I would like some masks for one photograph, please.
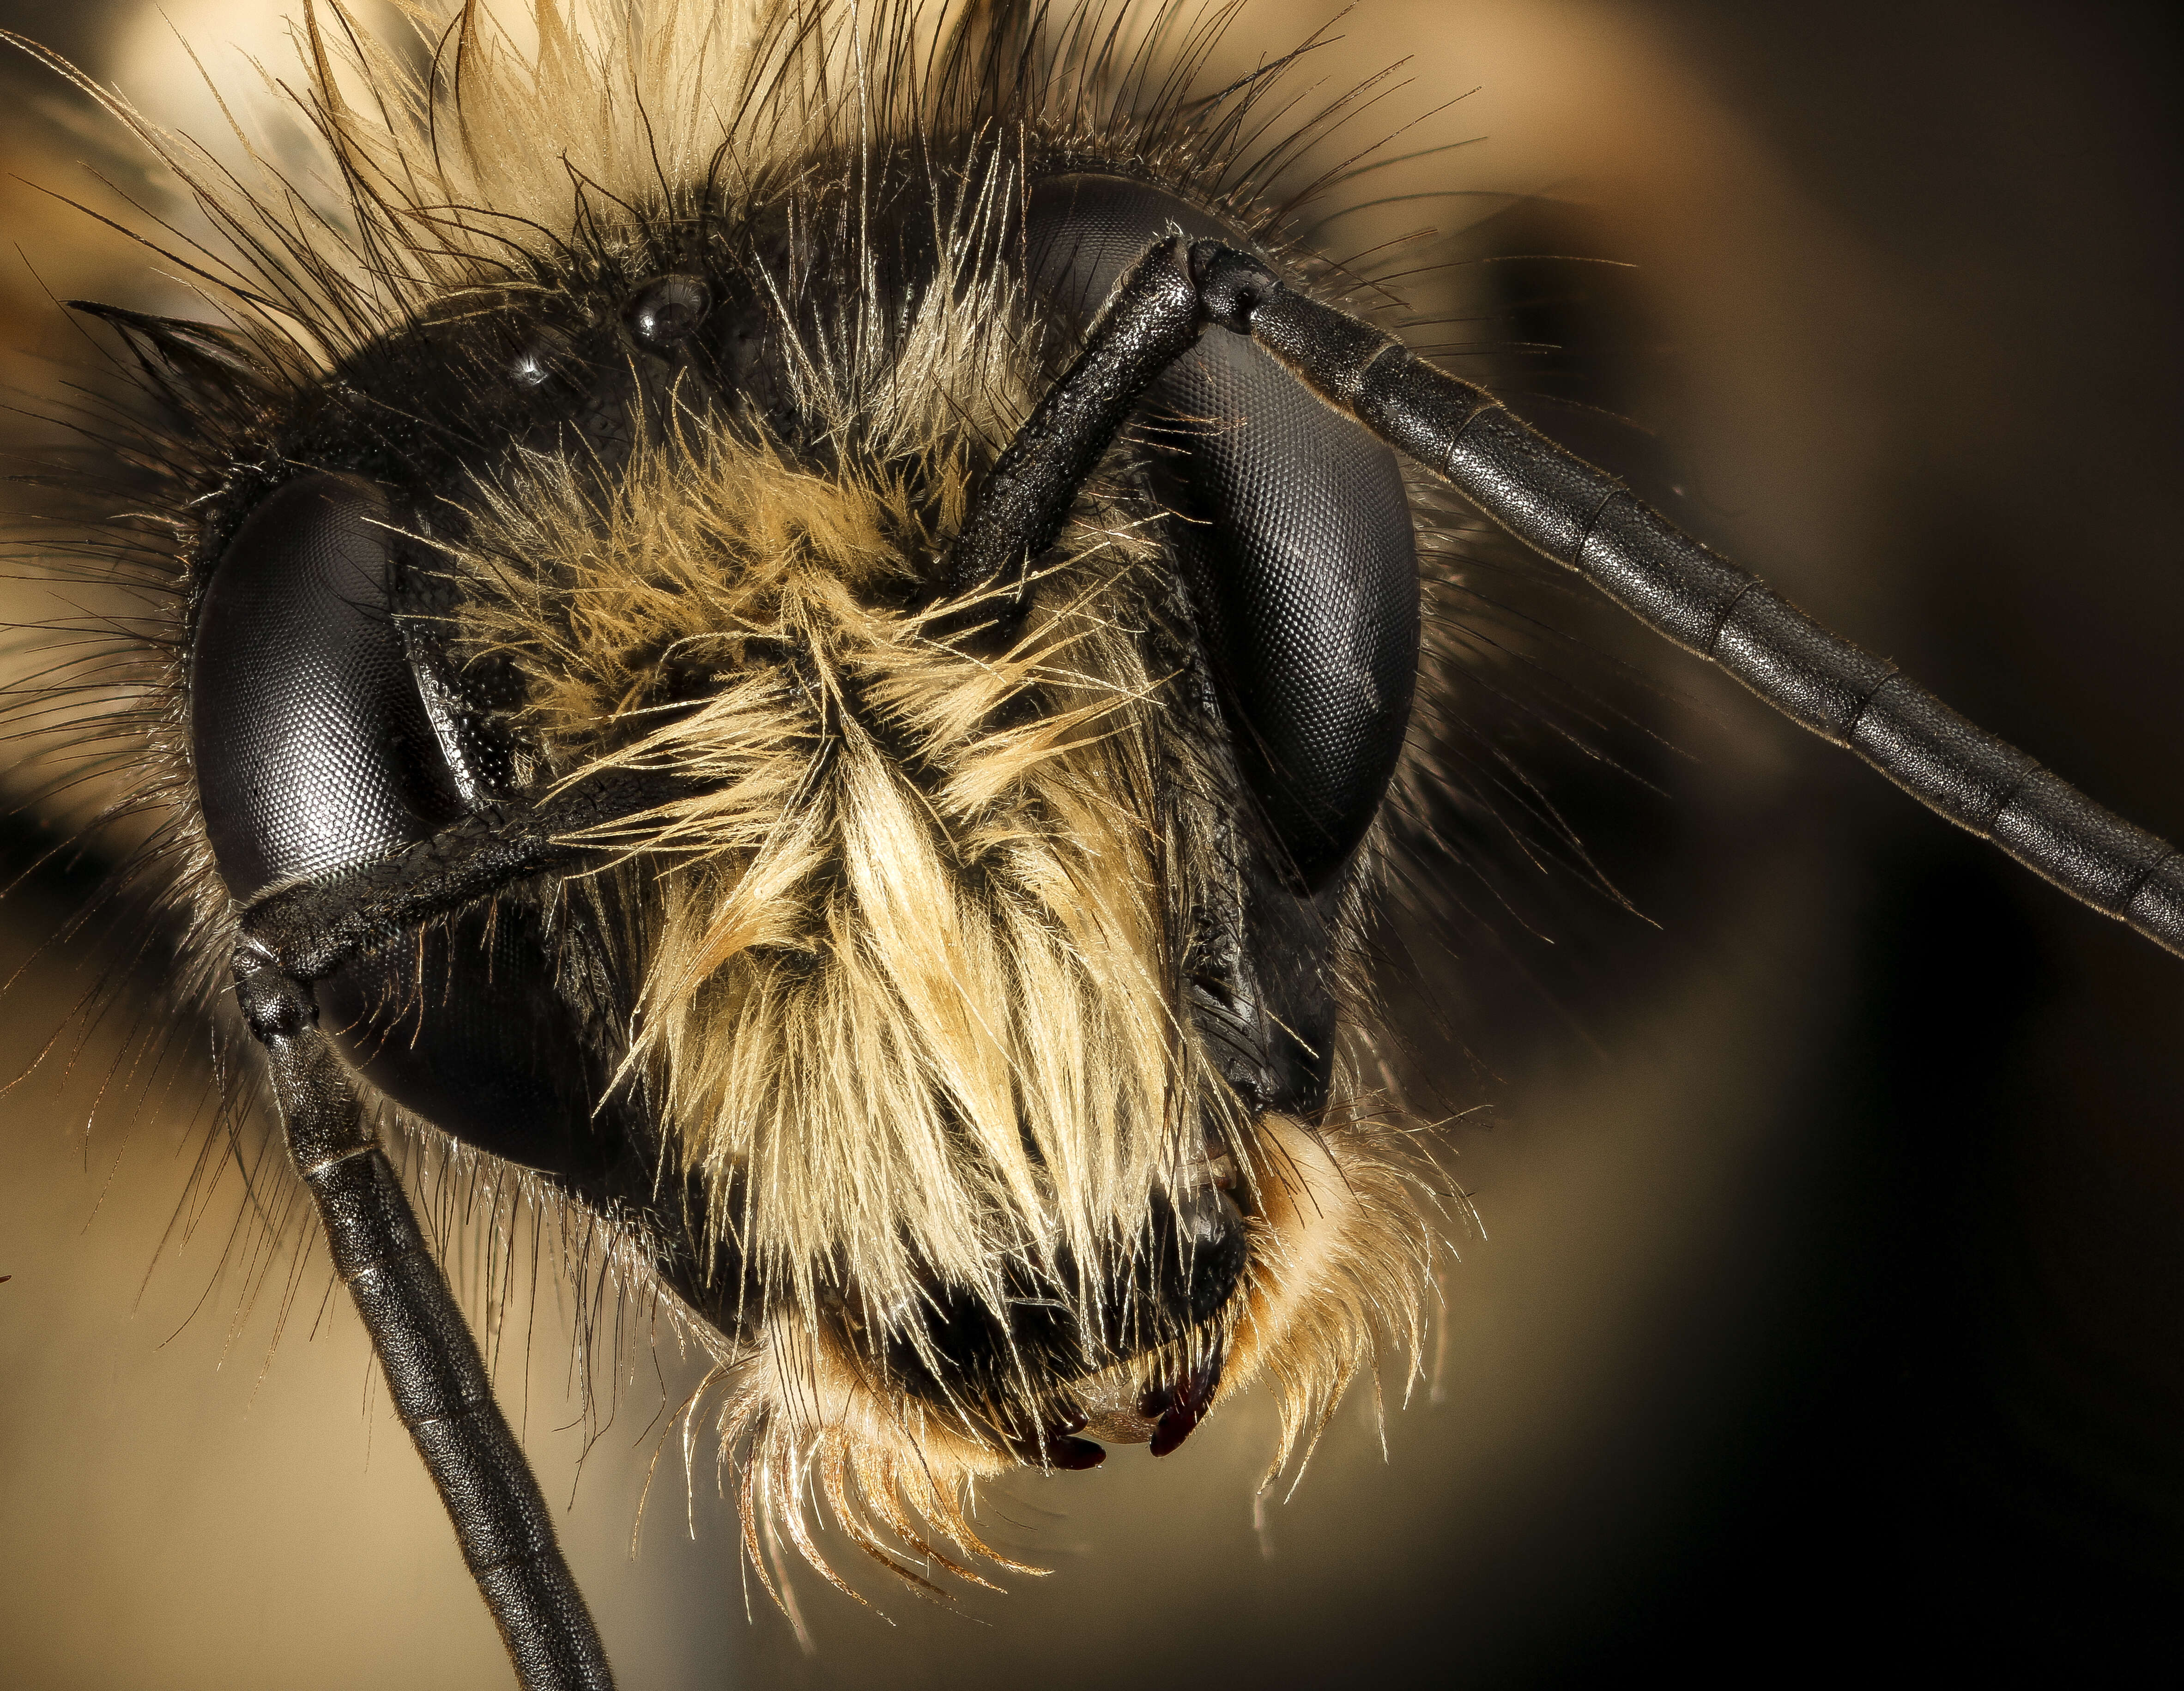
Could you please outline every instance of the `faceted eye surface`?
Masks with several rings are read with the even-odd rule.
[[[1159,490],[1183,519],[1170,526],[1246,777],[1278,839],[1307,885],[1319,885],[1340,868],[1371,825],[1401,748],[1415,681],[1419,637],[1419,594],[1412,515],[1395,456],[1354,423],[1334,414],[1262,349],[1234,335],[1210,332],[1153,386],[1147,408],[1178,420],[1164,434],[1184,449],[1151,454]],[[1122,177],[1077,174],[1049,179],[1034,188],[1025,225],[1033,286],[1082,328],[1124,269],[1164,231],[1249,246],[1240,232],[1163,190]]]
[[[383,492],[355,476],[312,472],[279,488],[248,517],[216,559],[198,614],[190,665],[192,751],[205,825],[221,876],[233,893],[246,898],[275,881],[344,869],[385,856],[460,815],[463,808],[419,693],[390,604],[390,509]]]
[[[465,807],[424,704],[393,609],[393,514],[385,492],[360,477],[313,471],[282,486],[249,515],[216,559],[197,617],[190,670],[192,749],[207,832],[222,879],[241,899],[291,876],[323,876],[386,857],[462,816]],[[529,1165],[573,1174],[612,1154],[611,1136],[592,1121],[605,1083],[560,998],[536,921],[521,909],[469,911],[392,952],[354,961],[318,986],[322,1019],[350,1062],[390,1097],[467,1143]]]

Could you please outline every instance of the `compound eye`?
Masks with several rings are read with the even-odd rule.
[[[327,873],[374,860],[425,837],[463,813],[458,789],[425,709],[392,609],[392,513],[384,492],[360,477],[315,471],[282,486],[250,515],[216,559],[197,612],[190,660],[190,740],[203,815],[218,868],[232,893],[245,898],[278,880]]]
[[[314,471],[282,486],[251,514],[215,559],[198,610],[190,658],[190,738],[204,824],[221,878],[239,899],[296,876],[323,877],[383,858],[460,819],[465,808],[426,707],[394,611],[394,516],[385,492],[361,477]],[[321,1019],[348,1060],[387,1095],[464,1142],[513,1160],[566,1174],[591,1167],[611,1146],[592,1117],[609,1078],[591,1064],[571,1011],[556,997],[545,941],[526,909],[468,912],[392,951],[354,960],[318,986]]]
[[[1236,335],[1210,331],[1154,385],[1145,409],[1176,419],[1162,433],[1184,449],[1151,454],[1157,489],[1182,520],[1169,525],[1246,779],[1277,840],[1306,885],[1315,889],[1335,879],[1372,824],[1401,753],[1416,680],[1420,615],[1414,532],[1407,499],[1394,453],[1313,398],[1263,350]],[[1025,223],[1032,285],[1082,330],[1124,268],[1164,232],[1249,247],[1241,233],[1169,192],[1124,178],[1084,174],[1053,177],[1034,187]]]

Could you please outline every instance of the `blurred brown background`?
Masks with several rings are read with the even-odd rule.
[[[1706,1683],[2050,1666],[2107,1678],[2184,1597],[2184,972],[1684,661],[1586,628],[1675,693],[1652,708],[1674,745],[1631,779],[1558,765],[1556,795],[1655,926],[1574,897],[1553,947],[1457,935],[1429,989],[1471,1054],[1421,1077],[1422,1093],[1468,1110],[1449,1141],[1486,1227],[1451,1266],[1436,1389],[1390,1388],[1384,1458],[1365,1393],[1346,1405],[1294,1499],[1251,1502],[1272,1428],[1263,1401],[1238,1405],[1163,1463],[1122,1449],[1099,1473],[1011,1483],[989,1504],[997,1539],[1058,1571],[947,1612],[882,1593],[892,1626],[803,1580],[815,1656],[745,1583],[729,1510],[701,1486],[687,1532],[678,1463],[664,1460],[633,1562],[628,1532],[660,1429],[649,1359],[586,1460],[551,1288],[538,1310],[525,1425],[627,1686],[1087,1687],[1132,1683],[1562,1685],[1649,1668]],[[1395,147],[1485,138],[1387,173],[1386,194],[1484,187],[1531,199],[1396,204],[1341,231],[1358,252],[1431,221],[1490,264],[1422,283],[1562,353],[1513,364],[1518,387],[1733,557],[2146,826],[2184,836],[2177,679],[2184,585],[2173,511],[2184,450],[2179,327],[2179,34],[2169,7],[1855,0],[1825,7],[1371,0],[1322,66],[1332,85],[1415,54],[1387,125],[1476,86]],[[0,1677],[31,1688],[469,1686],[501,1683],[497,1646],[348,1316],[307,1275],[276,1350],[272,1293],[237,1321],[233,1277],[214,1280],[233,1204],[176,1233],[203,1065],[144,1071],[118,1015],[0,1102]],[[49,396],[92,354],[44,292],[174,306],[143,258],[15,179],[89,195],[80,160],[147,196],[164,192],[48,75],[0,64],[0,381]],[[130,7],[6,0],[0,19],[202,126],[164,22]],[[27,1065],[97,963],[64,943],[40,953],[0,1002],[0,1072]],[[0,904],[8,971],[83,903],[87,872],[46,867]],[[1285,44],[1332,8],[1279,0],[1239,29],[1239,56]],[[234,8],[169,11],[193,37],[284,51]],[[1520,261],[1537,253],[1611,256],[1635,270]],[[37,854],[36,815],[14,823],[16,861]]]

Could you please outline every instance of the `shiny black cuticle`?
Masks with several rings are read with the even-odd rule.
[[[692,336],[702,326],[713,308],[713,292],[704,278],[679,271],[655,277],[638,286],[622,306],[621,319],[633,341],[648,350],[664,353]]]

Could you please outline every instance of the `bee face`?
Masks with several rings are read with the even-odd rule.
[[[1339,1606],[1354,1617],[1370,1615],[1376,1642],[1368,1646],[1382,1654],[1376,1660],[1395,1660],[1389,1652],[1396,1648],[1386,1642],[1390,1637],[1408,1642],[1412,1649],[1440,1650],[1446,1641],[1438,1633],[1447,1623],[1441,1618],[1453,1612],[1451,1605],[1465,1602],[1474,1605],[1464,1623],[1474,1636],[1490,1633],[1494,1621],[1489,1604],[1498,1610],[1502,1588],[1492,1583],[1482,1584],[1475,1591],[1492,1591],[1490,1599],[1473,1595],[1452,1598],[1451,1592],[1474,1590],[1469,1582],[1450,1578],[1447,1548],[1459,1535],[1493,1532],[1479,1525],[1479,1514],[1470,1499],[1435,1494],[1423,1510],[1416,1510],[1412,1490],[1419,1486],[1419,1474],[1435,1472],[1448,1445],[1479,1438],[1479,1448],[1492,1453],[1485,1460],[1490,1466],[1502,1460],[1503,1451],[1535,1449],[1525,1438],[1553,1439],[1529,1430],[1530,1424],[1552,1424],[1552,1414],[1541,1415],[1536,1407],[1529,1405],[1511,1417],[1529,1423],[1525,1437],[1507,1434],[1507,1443],[1496,1446],[1491,1441],[1496,1410],[1492,1398],[1473,1395],[1466,1399],[1462,1414],[1464,1434],[1462,1440],[1450,1440],[1447,1428],[1457,1412],[1443,1410],[1438,1416],[1414,1412],[1397,1419],[1393,1431],[1397,1442],[1394,1466],[1377,1481],[1368,1472],[1362,1484],[1329,1486],[1324,1470],[1303,1493],[1305,1508],[1314,1512],[1302,1517],[1308,1525],[1279,1523],[1276,1533],[1316,1538],[1323,1548],[1314,1558],[1287,1556],[1284,1564],[1274,1564],[1274,1577],[1284,1577],[1282,1569],[1287,1565],[1290,1582],[1298,1580],[1295,1570],[1309,1567],[1307,1583],[1297,1583],[1286,1606],[1297,1616],[1331,1612]],[[1212,1642],[1202,1623],[1206,1588],[1197,1582],[1170,1581],[1163,1569],[1133,1585],[1128,1583],[1134,1559],[1128,1555],[1103,1558],[1112,1567],[1102,1571],[1074,1570],[1067,1581],[1054,1583],[1052,1597],[1058,1610],[1039,1611],[1040,1623],[1062,1625],[1069,1612],[1058,1605],[1082,1605],[1087,1610],[1105,1607],[1109,1613],[1125,1609],[1141,1620],[1156,1614],[1168,1621],[1168,1631],[1174,1639],[1195,1640],[1199,1654],[1217,1659],[1231,1670],[1239,1660],[1256,1660],[1278,1676],[1295,1666],[1286,1653],[1299,1647],[1302,1620],[1268,1626],[1248,1643],[1252,1656],[1240,1655],[1241,1647],[1233,1633]],[[1614,1350],[1613,1342],[1625,1336],[1612,1330],[1617,1319],[1630,1304],[1620,1300],[1633,1297],[1625,1283],[1644,1288],[1647,1253],[1642,1240],[1633,1248],[1623,1227],[1633,1205],[1628,1199],[1615,1205],[1602,1204],[1596,1212],[1599,1225],[1591,1231],[1581,1227],[1568,1230],[1557,1243],[1561,1260],[1537,1262],[1534,1271],[1559,1275],[1590,1260],[1587,1252],[1613,1258],[1614,1265],[1591,1285],[1582,1300],[1598,1310],[1615,1312],[1604,1320],[1599,1338],[1606,1342],[1596,1347],[1603,1354]],[[1719,1224],[1719,1215],[1701,1215],[1708,1191],[1705,1177],[1709,1146],[1696,1148],[1690,1139],[1669,1140],[1672,1150],[1649,1141],[1644,1155],[1647,1165],[1674,1164],[1673,1173],[1658,1176],[1655,1230],[1663,1235],[1676,1234],[1676,1249],[1696,1254],[1673,1260],[1696,1260],[1713,1238],[1708,1227]],[[1843,994],[1835,987],[1814,987],[1812,999],[1800,998],[1792,1004],[1752,992],[1752,1005],[1744,1008],[1745,1021],[1736,1025],[1744,1037],[1752,1037],[1755,1024],[1777,1024],[1787,1037],[1787,1028],[1822,1030],[1810,1037],[1825,1037],[1829,1016],[1841,1011]],[[1547,1349],[1552,1337],[1527,1331],[1524,1342],[1498,1351],[1490,1337],[1482,1336],[1474,1328],[1459,1330],[1457,1354],[1470,1365],[1462,1371],[1481,1381],[1496,1374],[1518,1375],[1529,1360]],[[1524,1246],[1524,1235],[1535,1232],[1552,1238],[1550,1228],[1529,1225],[1537,1218],[1527,1217],[1515,1206],[1521,1204],[1522,1194],[1513,1199],[1506,1171],[1496,1170],[1489,1147],[1488,1182],[1495,1190],[1497,1250],[1486,1254],[1486,1268],[1490,1274],[1495,1259],[1522,1263],[1522,1256],[1512,1252],[1507,1241],[1514,1235],[1520,1253]],[[1847,1125],[1864,1125],[1866,1139],[1861,1142],[1879,1144],[1886,1136],[1886,1129],[1870,1124],[1890,1119],[1880,1114],[1877,1102],[1838,1080],[1828,1095],[1830,1101],[1814,1113],[1824,1120],[1823,1133],[1831,1144]],[[565,367],[563,359],[582,325],[554,318],[536,347],[527,348],[520,339],[511,336],[510,354],[525,377],[543,382]],[[1596,1165],[1602,1146],[1589,1138],[1554,1167],[1555,1172],[1543,1185],[1553,1186],[1557,1178],[1564,1182],[1561,1189],[1541,1199],[1541,1208],[1555,1217],[1563,1215],[1569,1189],[1582,1187],[1587,1177],[1598,1178]],[[1607,1123],[1613,1121],[1627,1135],[1669,1132],[1679,1126],[1678,1113],[1672,1110],[1630,1114],[1629,1088],[1619,1074],[1612,1104],[1603,1106],[1601,1115],[1603,1138]],[[1938,1118],[1945,1115],[1938,1081],[1912,1088],[1910,1105],[1897,1104],[1895,1121],[1905,1143],[1929,1138],[1932,1122],[1915,1112],[1927,1112]],[[1705,1010],[1685,1012],[1669,1043],[1701,1054],[1714,1049],[1708,1043],[1721,1030]],[[1596,1460],[1605,1436],[1598,1427],[1589,1425],[1570,1433],[1568,1444],[1555,1449],[1557,1473],[1568,1471],[1572,1466]],[[1346,1668],[1339,1670],[1331,1664],[1326,1667],[1329,1673],[1354,1668],[1360,1645],[1354,1624],[1340,1628],[1340,1643],[1312,1645],[1304,1633],[1305,1647],[1319,1652],[1311,1657],[1315,1665],[1340,1661]],[[1673,1436],[1663,1440],[1662,1447],[1671,1450],[1687,1449],[1708,1469],[1742,1473],[1709,1442],[1714,1437],[1709,1422],[1702,1433],[1685,1434],[1693,1443],[1679,1447]],[[1581,1558],[1563,1558],[1558,1550],[1552,1567],[1536,1574],[1543,1588],[1553,1591],[1558,1602],[1571,1602],[1571,1570]],[[1734,1203],[1719,1206],[1746,1216],[1744,1226],[1764,1231],[1769,1212],[1765,1207],[1767,1194],[1740,1188]],[[671,666],[669,680],[662,687],[657,703],[685,702],[696,695],[691,689],[704,683],[702,676],[694,679],[694,665]],[[1625,1488],[1624,1476],[1618,1471],[1614,1487],[1602,1487],[1585,1498],[1581,1512],[1590,1518],[1596,1513],[1612,1513]],[[935,1649],[954,1666],[962,1662],[964,1629],[950,1624]],[[432,1026],[442,1026],[446,1016],[463,1008],[452,993],[440,990],[434,996],[412,993],[413,1002],[421,997],[437,1011]],[[1782,1084],[1802,1087],[1814,1064],[1808,1049],[1802,1065],[1795,1059],[1783,1060],[1775,1065],[1788,1077]],[[1861,1178],[1854,1193],[1845,1191],[1840,1213],[1862,1215],[1872,1195],[1871,1183]],[[1127,1644],[1108,1643],[1106,1660],[1112,1668],[1117,1655],[1130,1664],[1145,1660],[1143,1646],[1134,1638]],[[1512,1511],[1528,1516],[1522,1527],[1512,1527],[1509,1537],[1528,1542],[1533,1522],[1539,1517],[1537,1500],[1529,1497]],[[2097,932],[2094,939],[2118,942],[2098,954],[2098,967],[2085,965],[2087,975],[2105,973],[2115,960],[2109,954],[2120,948],[2122,936]],[[1922,993],[1913,994],[1910,1007],[1918,1014],[1904,1020],[1923,1021],[1932,1001],[1942,995],[1921,976]],[[1026,1657],[1035,1661],[1051,1653],[1049,1638],[1039,1633],[1039,1622],[1029,1631],[1035,1642],[1019,1645],[1020,1660]],[[290,1377],[309,1367],[308,1360],[287,1354],[306,1349],[292,1343],[283,1347],[278,1374]],[[830,1627],[825,1647],[838,1662],[846,1638],[856,1638],[855,1627]],[[612,1517],[607,1535],[613,1536],[626,1524],[627,1510],[610,1502],[604,1509],[597,1508],[597,1493],[593,1494],[594,1512]],[[1567,1399],[1568,1380],[1554,1378],[1540,1389],[1538,1400],[1547,1404]],[[505,932],[520,918],[520,900],[504,900],[497,916],[497,932]],[[1118,1582],[1112,1596],[1103,1594],[1088,1602],[1083,1595],[1089,1582],[1103,1577]],[[1178,1535],[1196,1521],[1186,1518],[1183,1510],[1162,1519],[1158,1531]],[[398,1041],[426,1037],[425,1017],[412,1018],[398,1028]],[[1900,965],[1904,943],[1899,937],[1886,943],[1875,942],[1873,950]],[[547,1160],[550,1154],[511,1141],[510,1154],[519,1160]],[[1085,1482],[1067,1479],[1056,1482],[1061,1488],[1072,1488],[1064,1505],[1074,1510],[1084,1493]],[[1115,1631],[1097,1617],[1084,1625],[1084,1637],[1107,1640]],[[583,1082],[594,1089],[590,1095],[604,1098],[616,1074],[610,1073]],[[1626,1382],[1618,1380],[1613,1392],[1618,1420],[1627,1413]],[[1156,1475],[1158,1483],[1172,1483],[1174,1466],[1134,1465]],[[1975,1137],[1968,1126],[1961,1137],[1968,1143],[1975,1138],[1984,1145],[1991,1136],[1992,1123],[1983,1121]],[[193,1386],[187,1370],[181,1377],[168,1374],[160,1387],[181,1389]],[[1346,1546],[1355,1545],[1354,1552],[1329,1555],[1323,1546],[1346,1532]],[[694,1607],[706,1614],[717,1604],[717,1595],[710,1585]],[[1543,1124],[1562,1113],[1559,1101],[1556,1106],[1538,1105],[1534,1118]],[[1725,857],[1713,859],[1722,865],[1720,882],[1741,887]],[[337,1395],[337,1412],[354,1398],[346,1376]],[[648,1544],[644,1573],[649,1579],[660,1565],[655,1546]],[[2051,1109],[2045,1125],[2076,1117],[2070,1107]],[[427,1523],[426,1539],[437,1546],[443,1537],[444,1528],[437,1521]],[[425,562],[436,570],[448,568],[448,553],[425,553]],[[1836,838],[1830,824],[1824,820],[1809,830],[1814,837]],[[1707,1105],[1704,1100],[1684,1113],[1691,1121],[1703,1122]],[[1740,1106],[1730,1105],[1727,1113],[1740,1119],[1740,1131],[1749,1133],[1752,1123],[1741,1121],[1748,1113]],[[92,1234],[113,1238],[114,1219],[109,1212]],[[1134,1540],[1152,1512],[1131,1518],[1128,1534]],[[1710,1282],[1720,1277],[1720,1264],[1706,1257],[1704,1272]],[[626,1628],[627,1615],[602,1611],[611,1633],[618,1621]],[[1773,559],[1774,548],[1747,542],[1754,557]],[[1209,1454],[1204,1448],[1195,1448],[1188,1458],[1199,1465],[1200,1473]],[[1508,181],[1497,166],[1487,171],[1487,179],[1499,186]],[[1308,1195],[1294,1206],[1309,1215],[1318,1213]],[[1917,902],[1923,905],[1935,889],[1931,882],[1922,883]],[[1829,559],[1830,569],[1857,548],[1846,546]],[[1809,1446],[1801,1447],[1797,1467],[1801,1474],[1806,1471]],[[909,1377],[908,1364],[902,1365],[903,1389],[915,1391],[916,1383]],[[1657,1555],[1658,1537],[1648,1536],[1645,1555],[1649,1560]],[[443,971],[428,967],[424,978],[435,983],[443,978]],[[1968,596],[1978,599],[1985,592],[1986,571],[1989,566],[1983,556],[1980,592]],[[1279,1120],[1267,1121],[1263,1130],[1270,1136],[1278,1133],[1283,1125]],[[1892,794],[1880,793],[1875,808],[1899,802]],[[2088,738],[2096,737],[2111,725],[2086,726]],[[1814,587],[1807,591],[1816,602],[1828,598],[1825,588]],[[1474,1180],[1479,1171],[1475,1154],[1481,1149],[1478,1144],[1466,1148],[1475,1155],[1470,1173]],[[2087,1072],[2103,1070],[2108,1065],[2088,1061],[2080,1065]],[[1682,1357],[1663,1372],[1685,1373]],[[1329,1592],[1349,1594],[1340,1604],[1329,1604]],[[1847,933],[1854,929],[1847,911],[1839,926]],[[603,302],[602,309],[618,309],[618,296]],[[1897,997],[1880,1000],[1892,1009],[1902,1004],[1901,989]],[[2021,895],[2025,904],[2046,897],[2043,892]],[[886,1649],[891,1655],[900,1634],[889,1634]],[[1073,1388],[1082,1398],[1091,1388],[1082,1380]],[[2026,684],[2027,696],[2044,694],[2048,690]],[[1749,1143],[1749,1138],[1733,1139],[1724,1132],[1722,1143]],[[10,1293],[26,1291],[20,1273]],[[1724,853],[1748,848],[1750,841],[1723,848]],[[1947,951],[1956,943],[1935,944],[1930,948],[1936,953]],[[514,311],[509,314],[507,321],[520,324],[526,320]],[[1812,758],[1814,768],[1824,770],[1823,754]],[[449,1578],[459,1578],[451,1557],[447,1560]],[[792,1377],[795,1371],[793,1357],[781,1371]],[[161,1595],[178,1588],[164,1584],[167,1576],[162,1572]],[[461,1047],[474,1059],[479,1048],[475,1043]],[[1818,1471],[1833,1475],[1845,1471],[1822,1466]],[[376,1464],[370,1477],[376,1482],[380,1477],[382,1465]],[[1771,1586],[1775,1582],[1772,1567],[1763,1577]],[[2003,975],[2002,959],[1994,960],[1994,973]],[[1825,1061],[1831,1067],[1839,1054],[1828,1053]],[[1967,595],[1947,594],[1953,604],[1961,602]],[[1268,1577],[1263,1568],[1253,1576],[1262,1583]],[[1905,1072],[1914,1072],[1908,1058],[1903,1059]],[[440,943],[431,935],[422,943],[427,947]],[[1902,1230],[1907,1238],[1918,1232],[1913,1226]],[[1752,1114],[1752,1121],[1768,1121],[1770,1118]],[[1831,1218],[1828,1229],[1832,1236],[1839,1228]],[[609,1552],[601,1560],[619,1560],[616,1552]],[[478,1018],[481,1026],[492,1025],[492,1018]],[[1469,1296],[1479,1296],[1474,1277]],[[1188,1646],[1172,1644],[1166,1646],[1171,1652]],[[244,1419],[239,1406],[233,1417],[240,1423]],[[854,1390],[855,1377],[844,1377],[846,1383]],[[1925,827],[1924,819],[1913,818],[1915,826]],[[1646,1208],[1646,1200],[1641,1196],[1635,1207]],[[1921,659],[1921,669],[1930,668],[1932,660]],[[1012,1607],[1021,1607],[1022,1597],[1011,1599]],[[430,1117],[437,1107],[420,1107]],[[1557,1488],[1554,1503],[1566,1501]],[[1709,1612],[1718,1606],[1709,1593]],[[1095,1677],[1099,1669],[1079,1670]],[[1800,1537],[1806,1531],[1802,1519],[1797,1527]],[[578,1111],[571,1119],[592,1120]],[[370,1054],[362,1052],[359,1060],[370,1060]],[[1891,1283],[1890,1296],[1895,1298],[1898,1288]],[[220,1510],[225,1515],[229,1505],[222,1499]],[[1819,1496],[1819,1482],[1808,1481]],[[1537,1155],[1537,1147],[1529,1148],[1527,1155]],[[2124,1307],[2124,1300],[2117,1299],[2110,1307]],[[1734,204],[1735,196],[1723,196],[1724,201]],[[1170,1607],[1163,1613],[1159,1605],[1164,1600]],[[1656,1037],[1649,1024],[1646,1038]],[[425,1065],[412,1072],[413,1082]],[[1612,1605],[1603,1605],[1603,1612],[1613,1612]],[[1151,469],[1160,468],[1156,454]],[[1504,1179],[1496,1180],[1497,1171],[1506,1174]],[[2013,250],[2021,248],[2024,243],[2015,242]],[[1766,948],[1772,961],[1774,948]],[[1775,900],[1769,898],[1769,909],[1775,908]],[[1922,1064],[1915,1072],[1928,1073]],[[1411,1448],[1404,1449],[1402,1441],[1410,1441]],[[1919,941],[1920,948],[1926,948],[1928,942]],[[237,520],[248,520],[248,511]],[[557,987],[554,1002],[561,1002]],[[130,1536],[139,1537],[133,1526]],[[1825,971],[1813,971],[1825,979]],[[315,1441],[322,1435],[314,1429]],[[1247,1226],[1256,1215],[1247,1215]],[[1624,1460],[1631,1454],[1624,1448]],[[1490,1300],[1497,1292],[1485,1294]]]
[[[1204,346],[1162,376],[1144,429],[1081,479],[1060,537],[992,581],[952,580],[950,549],[1000,446],[1022,433],[1125,265],[1165,228],[1248,242],[1190,188],[1089,171],[1056,139],[1000,142],[970,123],[916,153],[883,145],[746,160],[734,188],[680,183],[593,215],[579,240],[475,264],[315,374],[259,352],[200,373],[190,403],[234,414],[189,568],[189,754],[213,865],[207,923],[303,879],[338,876],[508,808],[627,775],[666,782],[670,797],[583,832],[583,872],[529,881],[346,964],[319,987],[320,1011],[351,1069],[442,1133],[532,1170],[616,1232],[721,1364],[720,1433],[755,1490],[817,1460],[863,1536],[917,1514],[971,1549],[967,1482],[1015,1466],[1090,1466],[1106,1439],[1178,1446],[1225,1391],[1265,1368],[1283,1384],[1293,1438],[1368,1359],[1376,1325],[1414,1335],[1432,1254],[1400,1136],[1359,1093],[1343,1051],[1373,821],[1403,743],[1417,671],[1419,590],[1409,505],[1391,454],[1324,410],[1256,348]]]

